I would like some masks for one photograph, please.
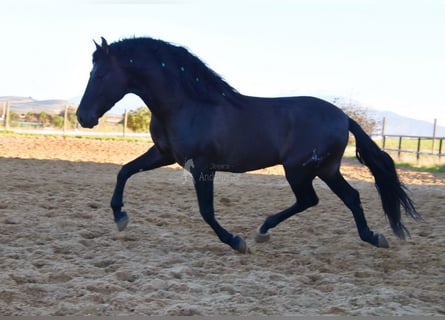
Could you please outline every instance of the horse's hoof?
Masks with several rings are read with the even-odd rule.
[[[129,218],[126,212],[124,211],[118,212],[120,213],[115,214],[115,222],[119,231],[123,231],[127,226],[129,222]]]
[[[378,239],[378,247],[381,248],[388,248],[390,247],[388,242],[384,236],[380,234],[377,235]]]
[[[268,232],[264,234],[260,232],[260,226],[257,230],[255,238],[255,240],[257,243],[261,243],[266,242],[270,240],[270,233]]]
[[[234,239],[234,244],[233,248],[239,252],[243,254],[247,254],[250,253],[250,249],[249,249],[245,240],[239,236],[235,236]]]

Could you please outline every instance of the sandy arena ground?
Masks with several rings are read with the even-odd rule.
[[[0,138],[0,315],[327,315],[445,315],[445,175],[403,170],[399,171],[402,179],[409,187],[415,202],[425,218],[423,224],[404,219],[413,238],[403,243],[393,236],[383,215],[377,194],[366,168],[351,160],[344,161],[343,171],[348,180],[360,191],[368,222],[374,230],[385,234],[391,245],[391,249],[378,249],[359,241],[350,211],[319,180],[314,181],[320,200],[319,205],[285,222],[273,230],[271,242],[256,244],[253,239],[255,230],[267,216],[289,206],[293,201],[293,196],[278,167],[253,174],[217,174],[215,200],[219,221],[229,230],[245,237],[254,253],[242,256],[221,243],[200,217],[191,180],[178,168],[165,168],[134,176],[128,183],[125,202],[131,221],[125,232],[117,233],[109,206],[109,202],[120,165],[143,153],[149,146],[140,142],[110,141],[48,137],[30,137],[2,134]]]

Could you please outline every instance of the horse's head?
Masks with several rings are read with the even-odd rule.
[[[108,45],[106,40],[102,37],[102,44],[98,45],[95,41],[96,49],[93,55],[93,66],[87,86],[77,111],[77,117],[80,124],[84,127],[91,128],[98,124],[99,118],[106,112],[127,93],[128,87],[128,82],[126,74],[119,64],[117,58],[112,53]]]

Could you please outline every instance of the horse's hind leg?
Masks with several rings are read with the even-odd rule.
[[[368,226],[361,203],[358,191],[353,188],[343,177],[338,170],[334,174],[327,176],[319,176],[330,188],[345,204],[348,208],[352,211],[359,235],[362,240],[378,247],[389,247],[388,243],[383,235],[373,233]]]
[[[124,230],[128,223],[128,216],[126,212],[121,210],[123,206],[123,194],[126,182],[130,177],[136,173],[153,169],[174,163],[174,161],[170,155],[161,153],[157,147],[153,146],[144,154],[132,161],[124,165],[119,172],[117,176],[117,180],[114,192],[112,197],[111,204],[112,210],[113,208],[114,219],[117,225],[119,231]]]
[[[307,173],[306,170],[293,170],[285,167],[286,173],[286,177],[296,197],[296,203],[290,207],[276,214],[269,216],[265,221],[258,229],[256,239],[257,242],[263,242],[269,240],[269,230],[275,227],[280,223],[289,218],[297,213],[301,212],[308,208],[318,204],[318,198],[312,185],[312,183],[314,176]]]

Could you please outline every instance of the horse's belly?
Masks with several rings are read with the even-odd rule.
[[[226,156],[222,156],[219,161],[219,165],[216,169],[220,171],[241,172],[256,170],[276,165],[281,163],[280,161],[279,152],[269,146],[259,143],[252,143],[237,147],[233,146]]]

